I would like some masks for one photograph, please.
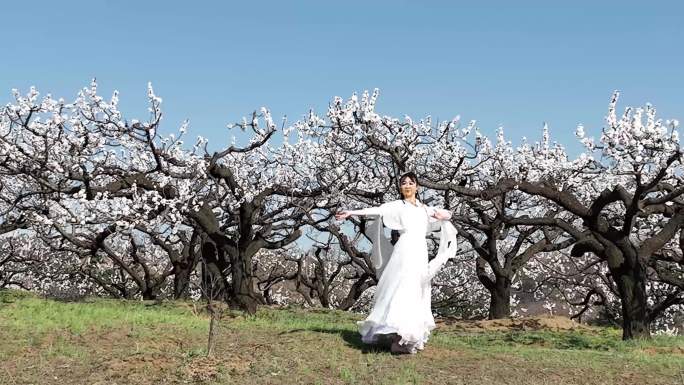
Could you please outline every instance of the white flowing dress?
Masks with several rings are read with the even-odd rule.
[[[435,324],[431,309],[431,279],[448,259],[454,257],[456,252],[456,231],[449,220],[439,221],[432,217],[435,211],[439,210],[450,215],[448,211],[426,206],[418,201],[416,206],[401,199],[381,206],[352,211],[356,215],[369,215],[378,217],[369,228],[369,236],[373,242],[372,260],[379,278],[374,296],[372,309],[366,320],[357,322],[363,343],[376,344],[381,335],[396,334],[401,337],[399,344],[408,352],[413,353],[423,349]],[[429,262],[426,238],[427,232],[441,230],[440,245],[436,258]],[[393,247],[384,235],[381,224],[400,232],[400,237]]]

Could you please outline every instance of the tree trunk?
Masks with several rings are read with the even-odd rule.
[[[318,294],[318,298],[322,308],[330,308],[330,302],[329,298],[330,294],[328,291],[324,290],[320,292],[319,293],[317,289]]]
[[[246,257],[244,254],[240,253],[235,260],[232,261],[232,296],[236,303],[236,305],[250,314],[256,314],[257,304],[262,304],[265,302],[261,298],[255,287],[255,278],[253,275],[251,258]]]
[[[346,311],[350,309],[357,301],[360,297],[367,289],[375,284],[369,275],[365,274],[353,283],[346,297],[340,303],[337,308]]]
[[[143,301],[144,300],[154,300],[158,297],[152,288],[144,288],[141,292]]]
[[[511,293],[510,280],[504,277],[496,277],[496,283],[490,290],[490,302],[488,319],[498,319],[510,317],[511,312],[510,305],[510,299]]]
[[[231,286],[225,276],[231,265],[226,262],[223,256],[212,242],[205,242],[202,246],[202,259],[203,261],[201,278],[202,294],[205,298],[209,297],[212,299],[227,299],[227,295],[232,293]]]
[[[189,294],[189,289],[190,277],[191,273],[194,268],[194,264],[183,263],[179,263],[174,267],[175,272],[173,276],[174,282],[174,299],[180,299],[187,298]]]
[[[621,299],[623,322],[623,340],[636,339],[648,339],[651,337],[650,332],[650,323],[647,314],[647,306],[646,281],[643,269],[640,265],[632,269],[615,269],[612,273],[617,284]]]

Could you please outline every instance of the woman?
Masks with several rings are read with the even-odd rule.
[[[372,310],[366,320],[357,323],[364,343],[376,343],[383,334],[392,338],[391,352],[396,353],[415,353],[422,349],[435,325],[431,310],[431,279],[447,259],[452,258],[456,251],[456,231],[449,221],[452,215],[448,211],[427,206],[421,203],[416,197],[418,185],[416,175],[410,171],[400,177],[400,189],[403,199],[387,203],[380,206],[360,210],[342,211],[336,214],[337,220],[343,220],[352,215],[379,216],[369,227],[373,244],[372,257],[379,279],[374,297]],[[428,263],[426,233],[441,229],[440,247],[436,258]],[[393,247],[385,237],[381,224],[400,233],[400,237]]]

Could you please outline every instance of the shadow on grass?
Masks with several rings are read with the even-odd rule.
[[[377,344],[370,345],[362,342],[360,334],[358,332],[340,328],[307,328],[305,329],[295,329],[280,333],[281,334],[286,334],[305,331],[328,334],[337,334],[345,341],[348,346],[360,350],[363,354],[374,353],[390,353],[390,345],[389,341],[382,341]]]

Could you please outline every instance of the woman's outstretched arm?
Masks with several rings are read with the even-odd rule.
[[[343,220],[347,218],[352,215],[357,215],[361,216],[368,215],[381,215],[381,207],[371,207],[367,208],[358,210],[345,210],[338,212],[335,216],[337,220]]]
[[[450,211],[448,210],[432,207],[427,207],[428,214],[431,218],[432,219],[440,221],[445,220],[450,220],[452,215]]]

